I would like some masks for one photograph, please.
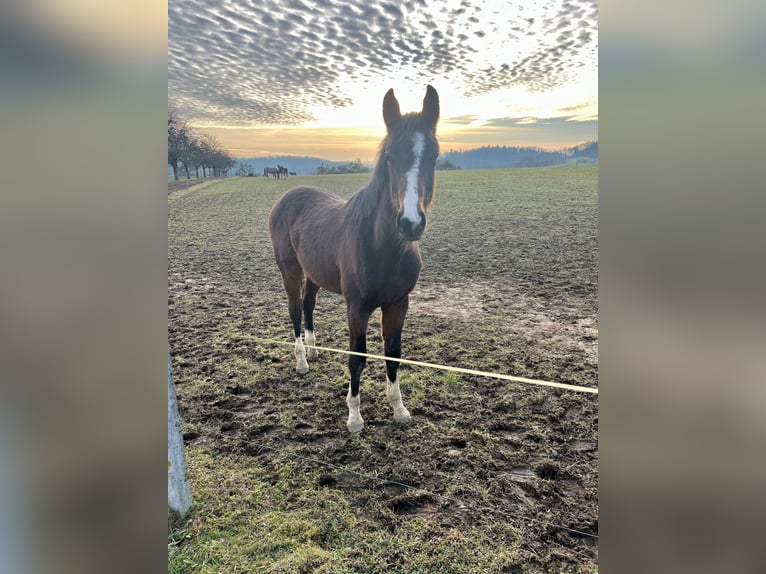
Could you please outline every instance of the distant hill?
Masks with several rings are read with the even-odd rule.
[[[239,158],[237,163],[246,163],[252,166],[256,174],[262,175],[264,167],[276,167],[278,164],[287,167],[290,172],[294,172],[299,175],[309,175],[314,173],[319,165],[332,166],[346,162],[333,162],[329,160],[320,158],[304,156],[271,156],[269,157]]]
[[[448,161],[462,169],[482,169],[520,167],[537,167],[567,164],[594,164],[598,162],[598,141],[592,141],[559,150],[547,150],[540,148],[499,145],[483,147],[466,151],[448,151],[440,156],[441,161]],[[257,174],[262,174],[264,167],[280,164],[300,175],[308,175],[316,173],[317,168],[322,164],[326,167],[341,166],[350,162],[335,162],[321,158],[301,156],[271,156],[273,157],[244,158],[237,161],[249,163]]]
[[[587,142],[573,147],[553,151],[540,148],[498,145],[494,146],[488,146],[466,151],[449,151],[441,154],[442,160],[447,160],[462,169],[482,169],[520,167],[538,167],[565,164],[577,164],[598,163],[598,142]]]
[[[537,167],[568,164],[598,164],[598,141],[584,143],[568,148],[553,151],[540,148],[499,145],[482,147],[466,151],[448,151],[441,154],[440,161],[448,161],[462,169],[484,169],[518,167]],[[262,175],[264,167],[274,167],[280,164],[299,175],[310,175],[316,173],[320,164],[327,168],[345,166],[349,161],[336,162],[321,158],[306,156],[268,156],[270,157],[237,158],[237,164],[229,172],[230,176],[234,174],[239,164],[243,163],[251,165],[255,174]],[[172,171],[168,167],[168,174],[172,176]]]

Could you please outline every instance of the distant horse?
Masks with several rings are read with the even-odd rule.
[[[279,173],[280,177],[287,177],[288,175],[288,169],[284,166],[278,164],[277,169]]]
[[[289,174],[291,176],[295,176],[298,174],[295,172],[290,171]]]
[[[322,189],[302,186],[291,189],[273,206],[269,216],[269,228],[276,262],[282,276],[295,338],[296,370],[302,374],[308,372],[307,353],[301,338],[301,317],[305,315],[305,344],[316,345],[313,316],[318,289],[323,288],[342,295],[346,300],[351,352],[367,353],[366,335],[370,314],[379,306],[382,311],[382,329],[385,356],[401,358],[401,334],[411,292],[418,280],[421,264],[418,242],[426,226],[426,214],[434,198],[434,177],[438,146],[435,133],[439,115],[439,98],[435,89],[428,85],[421,112],[402,115],[392,89],[383,98],[383,117],[387,130],[370,183],[346,201]],[[366,363],[365,357],[349,355],[350,381],[347,402],[349,412],[347,427],[350,432],[360,432],[364,425],[360,412],[360,377]],[[399,362],[386,361],[387,397],[397,422],[408,423],[411,418],[401,399],[398,375]],[[316,349],[308,349],[308,359],[317,358]]]
[[[265,167],[264,170],[264,176],[268,177],[270,175],[278,179],[280,176],[279,170],[277,168],[271,167]]]

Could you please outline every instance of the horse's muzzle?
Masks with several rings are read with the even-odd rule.
[[[409,219],[402,216],[398,217],[397,224],[397,229],[401,238],[407,241],[414,241],[419,240],[422,236],[426,226],[426,215],[423,211],[418,211],[420,218],[420,222],[414,222]]]

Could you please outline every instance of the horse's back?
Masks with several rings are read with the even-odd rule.
[[[271,239],[278,265],[282,268],[300,262],[303,272],[317,284],[331,291],[340,292],[340,275],[337,265],[337,247],[340,241],[342,230],[344,200],[328,191],[318,188],[306,186],[299,186],[289,190],[274,204],[269,216],[269,226]]]
[[[273,206],[269,218],[270,228],[276,225],[284,223],[290,225],[304,218],[308,215],[313,217],[324,212],[338,212],[346,202],[340,197],[320,188],[305,186],[298,186],[287,191]]]

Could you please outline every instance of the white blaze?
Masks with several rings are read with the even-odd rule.
[[[424,136],[420,133],[415,133],[413,140],[413,153],[414,157],[413,164],[406,174],[406,192],[404,200],[404,208],[403,217],[416,224],[421,224],[421,217],[418,212],[418,191],[417,184],[422,153],[424,148]]]

